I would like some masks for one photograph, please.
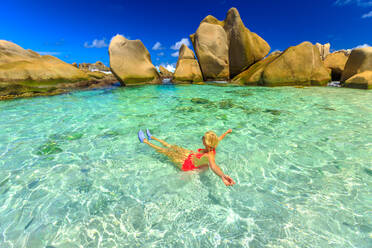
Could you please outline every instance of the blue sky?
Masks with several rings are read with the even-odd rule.
[[[154,65],[176,64],[177,60],[176,54],[180,42],[189,42],[188,36],[195,32],[200,22],[206,15],[211,14],[221,20],[225,18],[226,13],[230,7],[236,7],[239,11],[243,21],[248,28],[262,37],[268,42],[273,50],[282,50],[305,41],[325,43],[330,42],[333,50],[353,48],[365,44],[372,45],[372,0],[304,0],[290,1],[266,0],[259,1],[239,0],[231,0],[145,1],[141,0],[135,1],[109,1],[31,0],[2,0],[0,7],[0,39],[9,40],[27,49],[31,49],[46,54],[51,54],[69,63],[76,62],[87,62],[92,63],[99,60],[109,66],[108,45],[111,38],[117,34],[121,34],[131,39],[140,39],[149,50]]]

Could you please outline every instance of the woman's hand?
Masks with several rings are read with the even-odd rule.
[[[220,141],[228,134],[232,132],[232,129],[227,130],[224,134],[223,134],[219,137],[219,141]]]
[[[221,178],[226,186],[231,186],[235,184],[235,181],[233,179],[226,175],[223,175]]]

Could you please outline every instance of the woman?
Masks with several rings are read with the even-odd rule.
[[[146,131],[148,138],[147,140],[142,130],[138,131],[138,137],[141,143],[145,143],[156,150],[156,151],[165,155],[180,169],[184,171],[195,170],[201,170],[206,169],[210,167],[214,173],[220,177],[226,186],[231,186],[235,184],[234,180],[228,176],[224,174],[220,168],[215,162],[215,156],[216,152],[215,150],[218,144],[227,134],[232,132],[231,128],[219,137],[212,131],[207,131],[202,138],[204,149],[198,149],[197,154],[192,151],[175,145],[171,145],[164,141],[153,136],[148,129]],[[164,147],[157,146],[149,142],[150,139],[160,142]]]

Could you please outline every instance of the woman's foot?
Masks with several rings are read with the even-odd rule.
[[[149,140],[153,139],[152,138],[152,136],[149,130],[150,129],[146,129],[146,132]]]
[[[140,142],[143,143],[145,139],[145,136],[142,130],[141,129],[138,133],[138,137]]]

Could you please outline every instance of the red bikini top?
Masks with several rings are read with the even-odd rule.
[[[199,152],[194,154],[196,157],[197,158],[199,159],[205,154],[207,153],[199,153],[203,150],[205,149],[198,149],[197,151]],[[215,155],[216,153],[216,152],[214,148],[212,150]]]

